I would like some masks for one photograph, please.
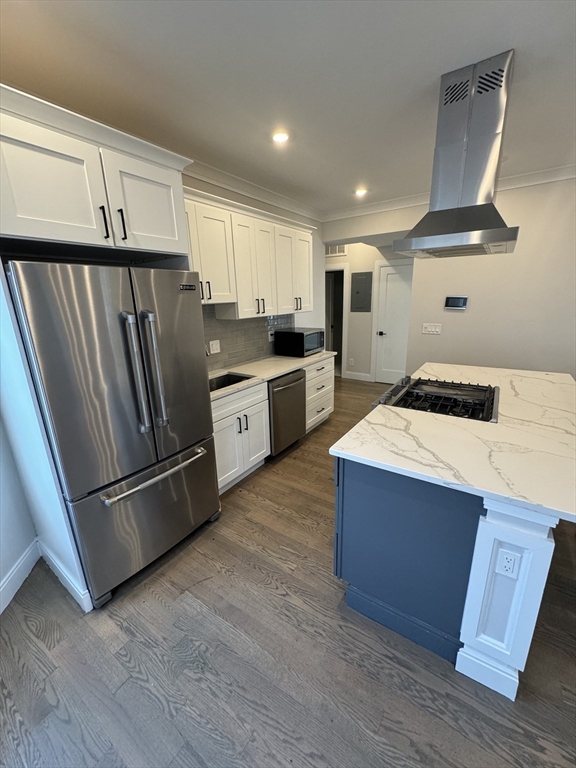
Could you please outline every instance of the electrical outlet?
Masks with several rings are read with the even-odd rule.
[[[437,335],[441,334],[441,328],[442,328],[441,324],[423,323],[422,330],[422,334],[428,334]]]
[[[221,351],[220,346],[220,342],[219,340],[209,341],[210,354],[215,354],[220,352]]]
[[[521,554],[504,549],[499,549],[495,572],[517,580],[521,558]]]
[[[352,367],[354,366],[354,360],[353,358],[349,358],[349,366]]]
[[[268,332],[268,338],[269,342],[273,342],[274,340],[274,331],[270,330]]]

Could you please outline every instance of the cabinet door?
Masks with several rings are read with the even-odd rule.
[[[235,303],[237,298],[231,220],[231,213],[215,207],[196,204],[195,209],[196,226],[198,242],[198,252],[202,270],[204,299],[206,303]]]
[[[311,234],[295,231],[295,243],[293,269],[294,291],[298,302],[297,306],[299,311],[312,311],[313,297],[312,287],[313,273],[312,248],[312,239]]]
[[[296,305],[296,295],[293,288],[293,267],[295,244],[295,231],[284,227],[275,227],[275,253],[276,275],[277,297],[277,314],[294,313]]]
[[[2,235],[101,245],[114,245],[98,148],[93,145],[8,115],[2,115],[0,135],[2,211],[0,229]]]
[[[214,432],[218,485],[219,489],[231,482],[237,477],[242,474],[245,468],[243,447],[242,420],[239,414],[222,419],[214,423]]]
[[[267,400],[248,409],[242,415],[244,462],[245,471],[261,461],[270,454],[270,437],[268,400]]]
[[[188,254],[188,244],[181,173],[107,149],[100,149],[112,215],[116,243],[126,248]]]
[[[256,249],[254,235],[254,219],[240,214],[232,214],[232,226],[237,296],[237,312],[238,319],[250,318],[262,314],[262,303],[259,299],[256,256]]]
[[[274,225],[255,219],[254,223],[255,239],[256,269],[258,290],[257,295],[261,302],[261,309],[265,315],[274,315],[279,314],[277,310],[276,273],[275,254],[275,240]]]
[[[202,286],[203,279],[199,254],[198,238],[197,231],[195,213],[195,206],[193,202],[185,199],[185,211],[188,234],[188,242],[190,254],[190,269],[199,273],[199,277]],[[203,294],[202,290],[202,303],[205,303]]]

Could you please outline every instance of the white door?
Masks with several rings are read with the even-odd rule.
[[[244,465],[246,470],[250,468],[261,461],[270,454],[269,404],[267,399],[265,401],[254,406],[246,410],[242,416],[243,441],[244,445]]]
[[[308,311],[312,310],[313,301],[312,296],[313,267],[312,254],[312,236],[308,233],[295,231],[295,241],[293,275],[295,294],[297,301],[297,307],[299,311]]]
[[[206,303],[233,303],[237,301],[236,281],[234,261],[231,213],[215,207],[195,204],[195,216],[197,251],[201,265],[203,284],[203,296]]]
[[[226,485],[243,473],[244,469],[244,455],[242,427],[242,420],[240,415],[234,415],[214,422],[214,435],[217,471],[219,489]]]
[[[116,244],[135,249],[188,254],[188,244],[181,174],[176,171],[106,149],[100,149],[109,198]]]
[[[266,315],[274,315],[279,314],[277,310],[276,273],[275,254],[275,242],[274,225],[255,219],[254,221],[256,256],[256,269],[258,289],[257,295],[260,300],[262,313]]]
[[[93,145],[7,115],[2,115],[0,134],[2,208],[0,222],[0,230],[2,235],[101,245],[114,245],[106,194],[98,147]]]
[[[377,324],[376,381],[389,383],[393,383],[405,375],[408,339],[413,265],[401,266],[380,266],[379,271],[379,298],[377,312]]]
[[[263,313],[262,303],[259,298],[258,287],[254,219],[240,214],[232,214],[232,227],[235,267],[237,294],[237,305],[238,319],[250,318]]]
[[[296,301],[293,283],[293,269],[295,242],[295,231],[288,228],[282,227],[275,227],[276,280],[277,284],[277,306],[278,314],[294,313],[296,308]]]

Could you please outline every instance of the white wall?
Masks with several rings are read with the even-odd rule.
[[[426,361],[430,361],[576,373],[575,285],[576,243],[575,223],[576,217],[575,182],[571,179],[500,191],[495,202],[507,225],[521,227],[514,254],[440,259],[415,260],[407,369],[410,374]],[[323,223],[323,239],[328,241],[381,233],[406,231],[417,223],[427,210],[427,206],[415,206]],[[468,295],[470,308],[463,312],[450,312],[443,309],[445,295]],[[441,336],[422,335],[422,322],[442,323]]]
[[[520,225],[519,239],[513,254],[416,261],[415,265],[407,369],[411,373],[427,361],[576,373],[576,282],[575,187],[573,179],[500,192],[496,205],[509,226]],[[468,309],[463,313],[443,309],[445,295],[468,295]],[[437,336],[422,335],[422,322],[442,323],[442,334]]]
[[[11,448],[6,435],[3,423],[0,419],[0,613],[2,612],[29,573],[39,556],[39,552],[36,540],[36,531],[32,521],[22,485],[14,460]]]

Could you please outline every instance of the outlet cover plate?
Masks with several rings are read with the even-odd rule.
[[[220,342],[219,340],[209,341],[210,354],[215,354],[220,352]]]
[[[517,579],[518,577],[521,555],[516,552],[504,549],[500,549],[498,553],[495,572],[513,579]]]

